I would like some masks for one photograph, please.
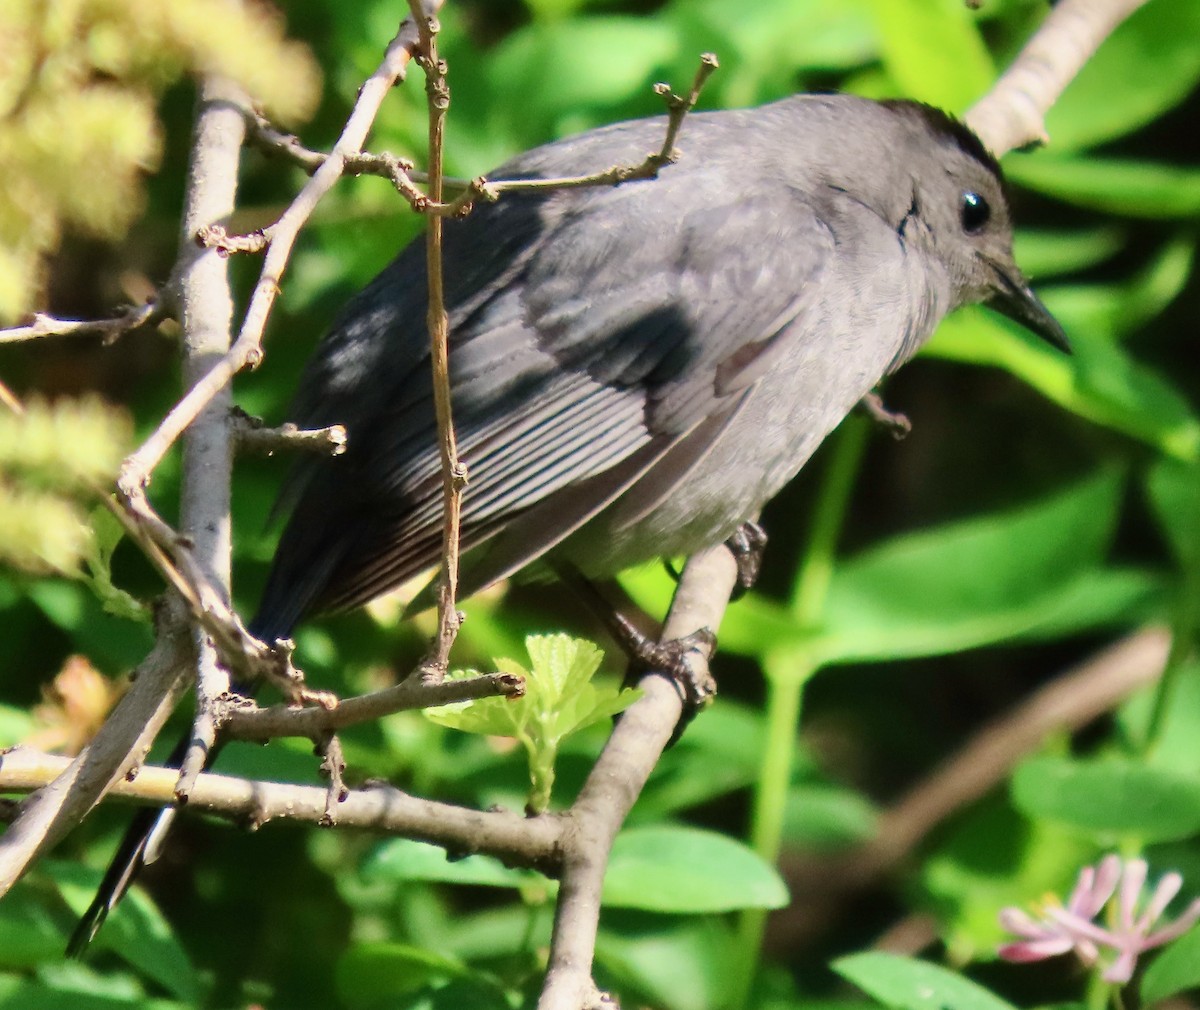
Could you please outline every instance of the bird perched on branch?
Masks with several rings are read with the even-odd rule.
[[[462,509],[463,596],[547,558],[599,577],[653,557],[684,555],[728,538],[792,478],[827,434],[885,376],[914,354],[946,314],[963,304],[985,302],[1062,348],[1063,332],[1030,289],[1013,259],[1011,225],[998,165],[967,127],[929,106],[832,95],[792,97],[761,108],[690,115],[681,133],[683,156],[653,180],[615,186],[513,193],[445,225],[445,295],[450,321],[449,371],[459,450],[471,473]],[[292,419],[303,427],[345,424],[349,445],[343,456],[303,459],[284,497],[289,514],[253,629],[265,641],[286,637],[307,614],[357,607],[435,565],[442,546],[442,485],[426,326],[426,253],[417,242],[406,249],[342,311],[305,371]],[[662,142],[664,121],[651,119],[599,129],[522,154],[494,172],[496,179],[574,176],[641,159]],[[80,933],[97,925],[113,899],[102,894]]]

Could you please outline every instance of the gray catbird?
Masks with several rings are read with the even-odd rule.
[[[686,119],[682,159],[653,182],[509,195],[445,226],[445,269],[453,408],[460,449],[472,476],[463,502],[464,596],[549,554],[595,576],[656,556],[683,555],[725,539],[791,479],[826,435],[878,381],[914,354],[945,314],[966,303],[985,302],[1063,348],[1064,333],[1029,288],[1013,260],[1011,227],[998,165],[968,128],[927,105],[832,96],[797,96],[757,109],[696,114]],[[283,498],[290,512],[253,630],[266,641],[285,637],[306,614],[355,607],[434,566],[441,550],[442,492],[426,332],[426,261],[422,242],[409,246],[342,312],[306,369],[292,418],[304,428],[344,423],[349,447],[342,457],[303,460]],[[641,159],[661,143],[665,123],[653,119],[602,128],[523,154],[496,170],[494,178],[578,175]],[[136,827],[76,938],[84,944],[141,859]]]

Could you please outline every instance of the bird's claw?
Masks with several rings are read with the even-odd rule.
[[[735,558],[738,577],[734,596],[739,596],[753,587],[757,581],[761,568],[763,555],[768,539],[766,532],[757,522],[748,519],[724,542]]]

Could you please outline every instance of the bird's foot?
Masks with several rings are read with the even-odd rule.
[[[735,559],[737,566],[738,580],[734,592],[734,598],[739,597],[754,586],[759,576],[764,552],[768,539],[766,532],[757,522],[750,520],[743,523],[725,542]]]
[[[912,423],[904,413],[891,411],[887,408],[879,394],[872,391],[863,396],[857,405],[873,422],[889,431],[895,440],[901,440],[911,433]]]
[[[712,700],[716,693],[716,683],[705,665],[703,674],[698,673],[690,659],[692,655],[701,655],[707,662],[716,651],[717,636],[707,627],[677,639],[658,641],[644,634],[631,621],[614,611],[611,629],[632,664],[626,682],[636,681],[642,673],[655,672],[664,675],[679,687],[685,710],[681,723],[681,727]]]

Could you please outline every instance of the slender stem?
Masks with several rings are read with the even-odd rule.
[[[830,462],[818,500],[809,535],[807,552],[798,571],[791,598],[791,611],[801,626],[812,627],[820,620],[833,570],[836,547],[844,522],[846,507],[866,444],[870,422],[853,414],[844,421],[838,433],[834,454]]]
[[[752,849],[766,861],[775,864],[780,854],[787,797],[794,766],[795,739],[801,711],[804,687],[820,667],[819,658],[803,647],[768,655],[763,666],[768,685],[767,732],[754,799],[750,833]],[[836,550],[850,494],[866,443],[868,423],[852,416],[843,423],[817,501],[806,552],[794,584],[790,608],[800,627],[814,628],[821,619],[832,574]],[[736,959],[741,974],[732,1006],[747,1007],[759,962],[766,918],[764,910],[755,909],[742,912],[737,929],[740,957]]]
[[[1176,617],[1173,623],[1170,650],[1155,692],[1151,713],[1148,721],[1142,749],[1147,754],[1154,750],[1161,741],[1181,671],[1195,648],[1197,632],[1200,627],[1200,571],[1185,570],[1180,590]]]
[[[443,235],[443,217],[430,213],[427,223],[428,326],[430,337],[433,388],[443,476],[443,566],[438,605],[438,633],[431,673],[444,674],[459,622],[456,601],[459,567],[461,512],[461,500],[467,477],[465,465],[458,458],[456,436],[452,419],[448,354],[448,318],[444,302],[442,255]],[[428,198],[432,204],[441,204],[443,196],[443,157],[445,117],[450,101],[445,62],[439,58],[436,42],[439,27],[435,17],[422,17],[421,0],[409,0],[420,33],[421,55],[417,60],[425,71],[429,114]]]

